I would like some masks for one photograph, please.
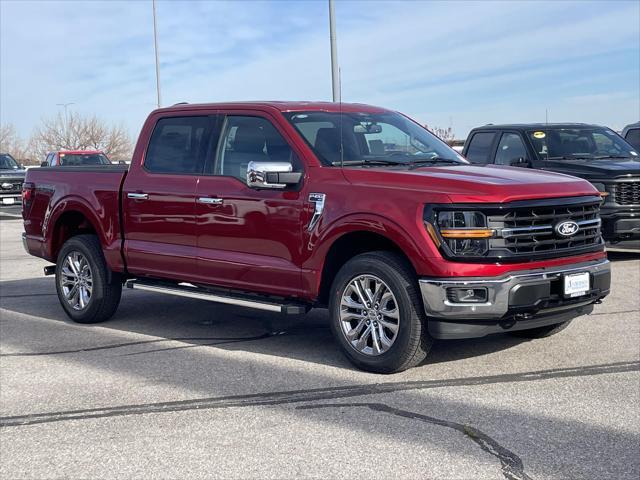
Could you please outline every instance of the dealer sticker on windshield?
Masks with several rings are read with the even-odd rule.
[[[539,139],[545,138],[546,136],[545,132],[539,131],[537,131],[533,133],[533,137]]]
[[[581,296],[588,292],[590,288],[590,275],[587,271],[583,273],[573,274],[564,276],[564,295],[568,297],[574,297]]]

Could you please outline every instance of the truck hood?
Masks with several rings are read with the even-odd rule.
[[[452,203],[500,203],[520,200],[589,195],[598,195],[597,190],[587,181],[566,175],[522,168],[486,166],[462,165],[458,166],[427,167],[410,170],[405,167],[377,168],[343,168],[344,173],[348,181],[354,184],[387,189],[403,189],[425,194],[421,201],[429,201],[429,194],[440,197],[447,196]]]
[[[0,169],[0,178],[20,178],[24,179],[24,178],[26,174],[26,169]]]
[[[630,176],[640,176],[640,159],[634,158],[628,158],[626,159],[606,159],[592,160],[584,159],[562,160],[550,160],[544,162],[545,168],[551,170],[588,179],[603,179]]]

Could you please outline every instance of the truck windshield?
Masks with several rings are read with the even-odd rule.
[[[330,166],[395,165],[418,165],[444,163],[467,164],[465,160],[441,140],[427,130],[399,114],[391,112],[380,113],[326,112],[307,111],[284,114],[303,137],[323,164]]]
[[[100,153],[94,154],[64,154],[60,153],[60,165],[65,166],[92,165],[107,165],[111,163],[105,155]]]
[[[20,168],[19,165],[11,155],[7,154],[0,154],[0,170],[15,170]]]
[[[638,155],[631,146],[613,131],[606,128],[584,127],[586,128],[556,128],[531,131],[527,132],[535,151],[541,160],[603,159],[630,158],[637,158]]]

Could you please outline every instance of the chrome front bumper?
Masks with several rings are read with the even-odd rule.
[[[510,316],[515,317],[530,318],[538,314],[549,314],[553,312],[560,312],[591,304],[608,294],[610,287],[610,265],[608,259],[568,266],[524,271],[490,279],[473,277],[459,278],[422,278],[419,282],[425,310],[429,317],[450,320],[500,320]],[[591,290],[583,297],[564,299],[560,291],[563,274],[590,272]],[[487,288],[488,296],[486,303],[452,303],[447,298],[447,289],[452,287],[465,288]]]

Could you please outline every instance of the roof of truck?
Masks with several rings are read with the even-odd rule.
[[[66,155],[79,154],[102,154],[105,152],[98,150],[60,150],[55,153]]]
[[[247,109],[251,108],[260,109],[268,108],[286,112],[304,111],[351,112],[378,113],[389,112],[387,109],[369,105],[356,103],[343,103],[311,101],[244,101],[240,102],[206,103],[197,104],[181,103],[168,107],[159,109],[159,111],[187,110],[200,109],[231,109],[235,108],[242,109]]]
[[[528,124],[489,124],[482,126],[473,128],[473,130],[487,130],[500,129],[523,130],[565,129],[580,128],[603,128],[602,126],[598,125],[582,123],[532,123]]]

